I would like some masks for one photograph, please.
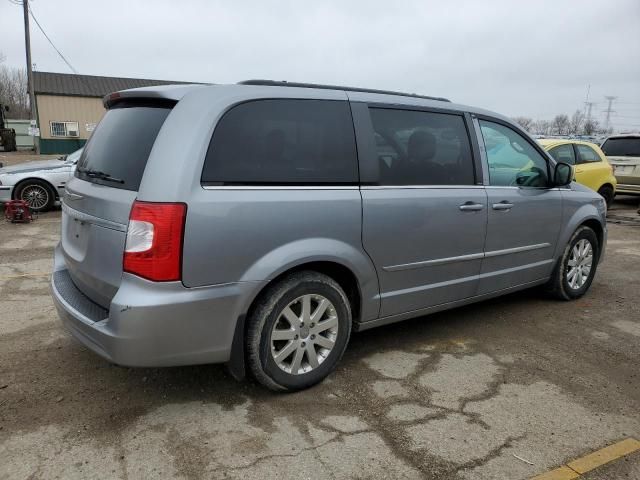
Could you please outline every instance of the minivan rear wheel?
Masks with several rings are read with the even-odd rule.
[[[248,364],[253,375],[261,384],[275,391],[293,391],[307,388],[321,381],[333,371],[343,355],[350,337],[352,320],[350,304],[343,290],[337,282],[328,276],[312,271],[304,271],[294,273],[271,286],[262,294],[249,318],[247,330],[247,340]]]
[[[593,230],[585,225],[575,231],[567,245],[555,269],[548,285],[548,289],[554,297],[564,300],[571,300],[579,298],[584,295],[589,288],[595,275],[600,253],[598,238]]]

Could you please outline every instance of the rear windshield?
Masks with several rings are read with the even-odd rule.
[[[601,147],[606,156],[631,156],[636,157],[640,156],[640,138],[629,137],[627,138],[611,138],[605,141],[606,142]]]
[[[116,105],[107,112],[96,128],[86,145],[74,176],[87,181],[122,189],[137,191],[151,150],[160,129],[170,111],[170,107],[145,105],[141,106]]]

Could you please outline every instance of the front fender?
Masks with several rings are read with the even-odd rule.
[[[361,320],[365,321],[377,318],[379,311],[379,287],[375,268],[368,256],[362,251],[347,243],[335,239],[318,237],[299,240],[282,245],[259,258],[242,275],[241,281],[272,280],[287,271],[305,264],[313,262],[333,262],[349,269],[357,279],[362,300],[361,311]]]
[[[596,222],[601,226],[603,234],[603,245],[601,245],[601,253],[600,258],[602,258],[605,250],[607,229],[606,228],[606,208],[604,202],[600,196],[591,195],[593,201],[589,202],[584,202],[585,198],[581,195],[573,196],[576,192],[572,192],[564,197],[564,202],[563,223],[564,227],[560,234],[554,256],[555,260],[559,259],[574,232],[583,224],[587,222]]]

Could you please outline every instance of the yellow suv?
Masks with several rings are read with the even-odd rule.
[[[556,161],[564,162],[574,166],[575,174],[575,180],[597,192],[604,198],[608,206],[610,206],[616,193],[617,182],[612,168],[601,149],[595,144],[583,141],[567,139],[541,139],[537,141],[553,156]]]

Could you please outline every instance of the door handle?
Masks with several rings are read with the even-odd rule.
[[[494,203],[491,207],[495,210],[509,210],[515,205],[505,200],[498,203]]]
[[[459,206],[459,210],[464,211],[479,211],[483,209],[485,205],[478,203],[476,203],[469,201]]]

